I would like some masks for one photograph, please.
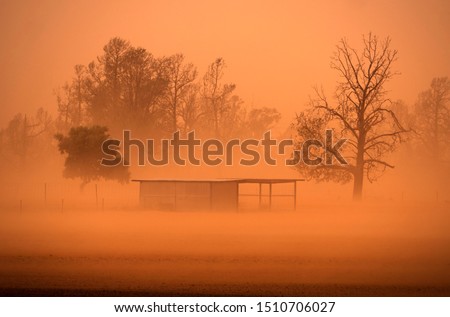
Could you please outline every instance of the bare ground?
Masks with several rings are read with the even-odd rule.
[[[0,295],[5,296],[274,296],[450,296],[450,255],[449,206],[444,203],[432,206],[374,205],[323,206],[317,207],[307,206],[296,212],[257,212],[225,213],[190,212],[180,213],[130,210],[126,211],[71,211],[64,213],[39,211],[22,213],[4,211],[0,216]]]

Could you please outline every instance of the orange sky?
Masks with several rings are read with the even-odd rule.
[[[322,84],[330,91],[336,79],[335,75],[329,68],[330,57],[337,42],[343,35],[358,46],[362,34],[371,31],[381,36],[391,35],[393,47],[399,49],[399,60],[395,67],[401,74],[390,85],[392,99],[402,98],[409,104],[414,102],[418,92],[428,87],[432,77],[450,75],[450,1],[383,1],[244,1],[143,1],[6,1],[0,0],[0,24],[2,43],[0,54],[0,82],[1,106],[0,126],[4,126],[14,113],[32,111],[41,106],[51,109],[56,108],[53,90],[70,78],[74,64],[86,64],[100,54],[103,46],[111,37],[119,36],[129,40],[136,46],[142,46],[158,56],[181,52],[203,72],[207,64],[220,55],[228,64],[227,79],[237,84],[239,93],[248,105],[277,107],[284,115],[283,124],[287,124],[297,110],[304,106],[314,84]]]

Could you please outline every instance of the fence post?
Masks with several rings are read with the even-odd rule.
[[[95,184],[95,188],[96,202],[96,208],[98,211],[98,188],[97,184]]]

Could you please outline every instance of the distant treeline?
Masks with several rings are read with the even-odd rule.
[[[104,46],[102,55],[87,65],[76,65],[73,79],[57,92],[58,117],[56,121],[57,129],[62,132],[74,126],[95,124],[108,127],[111,133],[120,132],[124,129],[129,129],[137,134],[158,137],[166,136],[179,129],[183,134],[195,129],[198,135],[227,139],[232,137],[258,135],[270,128],[280,119],[280,113],[274,108],[246,108],[243,101],[235,92],[236,84],[222,82],[226,66],[223,58],[218,58],[209,65],[205,74],[199,76],[196,66],[187,62],[182,54],[165,57],[156,57],[143,48],[132,46],[129,42],[119,38],[113,38]]]
[[[178,130],[183,136],[194,129],[198,138],[215,138],[225,141],[234,138],[259,138],[279,122],[281,116],[276,108],[262,107],[248,107],[236,93],[236,85],[223,80],[226,67],[224,59],[218,57],[208,65],[205,74],[199,74],[196,66],[186,61],[182,54],[158,57],[143,48],[132,46],[128,41],[114,37],[104,47],[100,55],[87,65],[75,65],[72,79],[56,89],[56,117],[52,118],[47,109],[40,108],[33,114],[17,113],[0,132],[0,157],[4,171],[22,170],[29,163],[49,161],[49,153],[56,157],[58,145],[54,135],[67,135],[72,128],[99,126],[105,129],[110,136],[120,136],[124,129],[132,130],[134,137],[158,139],[167,137]],[[374,182],[386,167],[394,167],[385,159],[401,144],[401,151],[408,159],[421,160],[423,169],[427,163],[439,173],[450,170],[450,81],[447,76],[432,79],[430,87],[419,94],[415,105],[407,105],[401,100],[392,102],[383,86],[396,73],[391,71],[391,64],[397,59],[395,50],[390,49],[390,38],[382,41],[370,34],[364,39],[365,49],[359,54],[349,46],[345,40],[341,41],[332,60],[332,67],[339,74],[335,94],[328,100],[322,90],[316,90],[316,98],[310,99],[305,108],[299,103],[297,115],[292,113],[292,126],[281,128],[291,132],[293,138],[299,140],[313,137],[320,140],[323,130],[330,127],[337,131],[339,136],[349,139],[346,158],[350,159],[350,165],[342,167],[297,169],[300,173],[310,178],[343,182],[360,178],[358,188],[361,193],[363,176]]]
[[[55,90],[57,116],[53,119],[50,113],[56,112],[51,109],[39,108],[35,114],[17,113],[0,132],[0,157],[9,167],[14,166],[20,169],[24,164],[48,157],[48,153],[56,153],[57,145],[54,134],[67,134],[71,128],[96,125],[106,127],[111,135],[121,135],[123,129],[130,129],[135,137],[151,137],[156,139],[168,136],[179,130],[183,134],[195,129],[197,136],[205,138],[213,137],[224,140],[236,137],[259,137],[278,122],[282,115],[274,108],[263,107],[259,108],[245,106],[244,101],[235,93],[236,85],[223,80],[226,67],[224,59],[218,57],[208,66],[205,74],[199,75],[196,66],[186,61],[182,54],[165,57],[157,57],[145,49],[133,46],[126,40],[119,38],[112,38],[103,48],[103,52],[87,65],[75,65],[73,78]]]

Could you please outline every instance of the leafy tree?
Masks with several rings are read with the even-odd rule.
[[[165,70],[166,66],[165,59],[156,58],[143,48],[133,47],[129,42],[119,38],[113,38],[103,47],[103,54],[87,66],[77,65],[75,69],[75,76],[71,83],[66,84],[58,94],[58,106],[59,120],[66,129],[59,129],[64,132],[69,128],[84,124],[98,124],[108,126],[113,132],[118,132],[125,128],[140,131],[152,128],[154,132],[169,125],[169,117],[163,103],[168,87],[168,81]]]
[[[325,129],[332,128],[335,132],[335,136],[347,139],[344,156],[347,160],[348,165],[332,164],[321,164],[314,166],[297,165],[298,169],[308,177],[324,181],[348,182],[353,179],[353,196],[355,200],[361,199],[363,187],[364,175],[371,181],[375,181],[386,169],[395,167],[386,160],[387,154],[395,150],[397,144],[403,140],[402,136],[407,131],[399,121],[395,113],[390,106],[391,102],[387,96],[385,85],[396,74],[392,69],[393,64],[397,59],[397,51],[391,48],[391,38],[380,40],[370,33],[367,37],[363,37],[363,50],[359,53],[347,43],[346,39],[341,40],[332,59],[331,66],[339,75],[339,79],[335,92],[335,97],[332,102],[327,98],[322,90],[316,89],[316,98],[310,100],[310,108],[298,115],[295,125],[299,139],[304,140],[311,138],[321,140],[325,145]],[[321,155],[320,150],[313,155]]]
[[[62,175],[67,178],[80,178],[83,186],[92,181],[100,179],[111,180],[115,180],[121,183],[128,182],[130,174],[128,169],[125,165],[120,165],[113,167],[107,167],[100,164],[102,157],[103,159],[102,143],[109,138],[106,127],[98,126],[87,127],[83,126],[70,128],[68,135],[56,134],[55,137],[58,142],[58,148],[61,154],[66,155],[65,163],[65,167]]]
[[[234,93],[236,85],[223,83],[225,63],[222,58],[216,59],[208,68],[203,78],[197,81],[197,71],[194,65],[186,62],[182,53],[167,57],[157,58],[145,49],[133,46],[127,41],[120,38],[112,38],[103,48],[102,54],[86,66],[80,65],[75,66],[74,78],[57,92],[58,113],[57,126],[58,132],[65,133],[72,127],[94,124],[107,127],[112,135],[121,134],[123,129],[132,129],[135,136],[151,134],[155,138],[165,137],[169,133],[179,129],[185,133],[195,129],[199,136],[227,139],[249,131],[249,126],[264,125],[262,117],[255,119],[260,115],[253,110],[247,115],[242,99]],[[261,126],[256,129],[268,129]]]

